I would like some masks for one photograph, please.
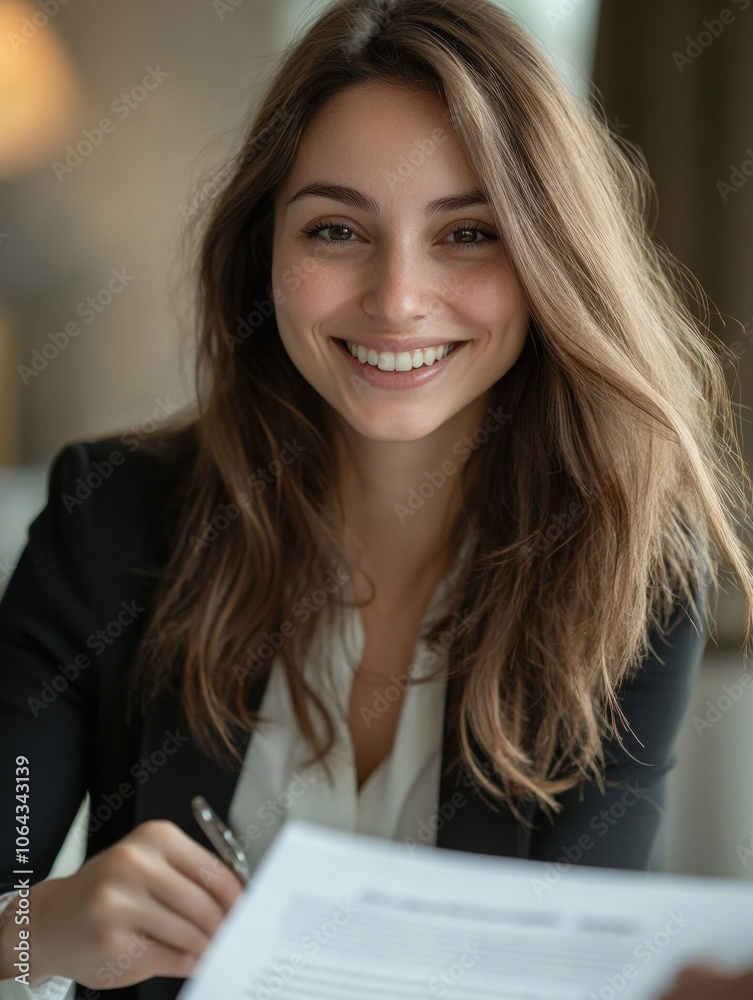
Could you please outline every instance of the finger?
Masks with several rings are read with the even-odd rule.
[[[718,975],[710,964],[695,963],[684,967],[676,973],[672,981],[656,1000],[709,1000],[709,987],[717,985],[719,981]]]
[[[690,985],[714,983],[718,981],[720,977],[720,970],[715,966],[709,963],[695,963],[692,965],[684,968],[679,974],[678,981],[680,985],[692,984]]]
[[[148,884],[148,890],[153,899],[184,918],[191,920],[209,939],[213,936],[226,915],[226,911],[211,893],[165,861],[164,865],[151,875]]]
[[[82,985],[94,989],[111,988],[112,986],[125,987],[156,977],[174,977],[186,979],[193,975],[198,961],[194,955],[169,947],[145,935],[141,935],[143,948],[131,961],[123,960],[134,954],[134,948],[129,952],[123,952],[118,958],[97,970],[92,976],[78,971],[77,978]]]
[[[192,976],[198,961],[194,955],[153,941],[149,951],[151,968],[139,969],[140,973],[146,973],[145,978],[150,978],[158,976],[182,978],[186,979]]]
[[[709,1000],[704,987],[698,987],[698,984],[694,982],[687,985],[680,984],[676,979],[666,990],[656,997],[656,1000]]]
[[[241,894],[243,888],[235,872],[216,855],[205,849],[195,841],[191,841],[189,845],[175,850],[168,848],[163,854],[173,867],[208,892],[227,914]]]
[[[156,820],[144,823],[144,833],[155,847],[159,854],[164,858],[177,870],[210,892],[226,913],[230,910],[241,893],[242,887],[235,873],[218,859],[217,855],[205,848],[179,827],[169,821]]]
[[[133,910],[128,916],[129,924],[138,930],[138,934],[145,934],[159,944],[199,957],[210,940],[210,936],[206,934],[192,922],[150,897],[143,900],[134,900]]]

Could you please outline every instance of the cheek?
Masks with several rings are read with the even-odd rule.
[[[312,305],[316,305],[317,297],[322,298],[322,290],[327,289],[328,297],[335,297],[338,284],[338,270],[330,266],[331,261],[327,252],[307,243],[293,243],[282,239],[279,245],[273,240],[271,275],[273,286],[281,291],[288,299],[298,299],[311,300]]]
[[[282,269],[273,278],[274,287],[281,289],[281,298],[277,310],[278,320],[296,328],[309,330],[315,327],[340,322],[352,306],[352,295],[344,282],[338,280],[337,276],[326,272],[323,265],[311,260],[308,267],[294,266]]]
[[[278,304],[276,310],[277,326],[283,343],[293,361],[300,367],[306,368],[316,350],[316,343],[320,340],[322,328],[327,329],[329,313],[323,300],[320,283],[302,277],[285,287],[283,298]]]
[[[472,327],[515,340],[525,335],[528,325],[528,311],[524,301],[514,286],[500,287],[487,284],[467,289],[463,295],[458,297],[454,306],[462,322]]]
[[[507,324],[527,312],[520,288],[508,264],[499,260],[483,262],[475,268],[468,267],[447,274],[443,283],[442,300],[467,316],[475,319],[482,326],[497,326],[501,323]]]
[[[282,333],[290,337],[306,337],[311,329],[317,326],[322,320],[321,308],[317,301],[316,295],[312,293],[311,284],[302,279],[289,284],[285,291],[284,299],[278,307],[277,312],[278,325]]]
[[[500,319],[500,323],[508,328],[512,337],[527,332],[528,322],[528,310],[520,289],[509,269],[505,269],[503,280],[496,288],[493,295],[494,300],[490,307]]]

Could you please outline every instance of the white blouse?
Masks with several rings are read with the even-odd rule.
[[[395,840],[404,839],[407,851],[436,844],[436,835],[446,689],[446,645],[441,642],[436,652],[429,649],[421,636],[429,620],[437,616],[450,594],[472,542],[469,533],[453,566],[436,588],[421,622],[409,674],[412,679],[437,674],[431,681],[410,685],[406,676],[394,671],[395,685],[382,688],[387,702],[396,700],[398,686],[405,688],[392,750],[358,790],[354,750],[347,719],[353,676],[363,656],[365,637],[360,610],[343,608],[343,635],[329,635],[330,646],[321,652],[330,657],[334,690],[322,682],[318,692],[331,712],[337,736],[328,760],[334,781],[331,786],[322,763],[304,768],[302,762],[312,754],[296,726],[285,675],[279,660],[274,660],[259,711],[269,723],[258,728],[251,739],[229,809],[228,824],[247,853],[252,873],[288,818],[301,819],[327,826]],[[11,979],[0,980],[0,994],[4,1000],[67,1000],[68,989],[73,997],[72,980],[54,976],[36,980],[30,988]],[[311,683],[316,656],[309,656],[303,669]],[[16,892],[0,895],[0,913],[6,907]],[[384,703],[374,702],[373,711],[384,711]],[[312,722],[323,729],[315,712]]]
[[[229,824],[246,852],[253,871],[288,818],[295,818],[335,828],[406,842],[406,849],[435,845],[446,690],[446,642],[433,652],[418,634],[408,673],[392,672],[393,683],[379,688],[384,700],[376,696],[365,717],[367,724],[390,707],[405,690],[392,749],[358,790],[354,749],[348,719],[353,676],[363,658],[365,639],[362,617],[358,609],[345,609],[343,634],[333,633],[326,654],[332,667],[333,687],[326,691],[323,679],[313,676],[317,657],[309,655],[305,667],[308,682],[318,681],[319,692],[333,716],[337,740],[327,758],[332,775],[332,784],[322,764],[302,766],[311,752],[295,722],[286,678],[279,662],[274,663],[259,711],[270,722],[254,731],[229,810]],[[436,588],[421,622],[419,634],[449,596],[460,565],[460,558]],[[323,724],[315,712],[311,721],[323,736]],[[415,685],[408,681],[432,675],[432,679]]]

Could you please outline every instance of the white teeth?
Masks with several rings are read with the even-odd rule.
[[[345,341],[347,347],[351,354],[363,364],[367,363],[384,371],[407,371],[424,366],[430,366],[450,353],[454,348],[456,344],[446,344],[421,350],[396,353],[385,351],[380,352]]]

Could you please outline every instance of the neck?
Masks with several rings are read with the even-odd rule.
[[[485,400],[479,400],[477,405],[461,412],[430,435],[417,441],[403,442],[375,441],[341,425],[340,460],[341,479],[339,492],[345,519],[345,545],[351,564],[367,571],[382,592],[389,594],[393,603],[398,604],[414,595],[429,592],[448,569],[455,554],[452,550],[453,530],[460,514],[461,478],[466,462],[473,453],[460,444],[468,441],[483,421]]]

